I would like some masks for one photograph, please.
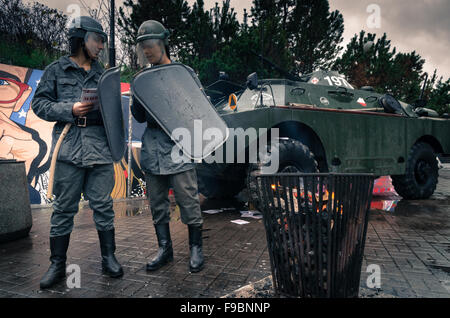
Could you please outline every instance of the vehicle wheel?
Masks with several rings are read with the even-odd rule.
[[[406,166],[406,171],[405,175],[400,175],[392,176],[393,185],[397,193],[405,199],[428,199],[435,191],[438,181],[438,163],[436,159],[436,155],[432,147],[428,144],[419,142],[411,148]]]
[[[318,164],[314,157],[314,155],[306,145],[299,141],[294,139],[279,139],[279,168],[277,173],[319,173]],[[261,162],[256,164],[250,164],[247,176],[247,185],[249,192],[249,198],[255,209],[260,209],[260,206],[257,191],[256,176],[260,171],[262,166]]]

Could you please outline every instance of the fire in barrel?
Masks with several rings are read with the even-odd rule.
[[[360,273],[367,226],[367,221],[373,185],[373,175],[323,174],[280,174],[258,177],[258,193],[263,213],[272,268],[275,291],[286,296],[301,297],[357,297],[359,288]]]

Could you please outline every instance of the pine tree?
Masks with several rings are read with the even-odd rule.
[[[57,10],[36,2],[32,4],[25,4],[20,0],[0,0],[0,63],[12,64],[26,67],[42,69],[60,56],[64,54],[68,46],[67,43],[66,32],[67,16]]]
[[[423,79],[423,66],[425,62],[415,51],[408,53],[397,53],[395,47],[391,49],[391,41],[388,40],[386,34],[376,40],[376,35],[369,33],[366,35],[362,30],[359,35],[355,35],[350,42],[341,58],[336,61],[334,68],[338,71],[346,75],[350,82],[357,87],[368,86],[373,86],[378,93],[390,93],[398,99],[412,104],[419,98]]]
[[[396,49],[391,50],[390,42],[385,34],[375,42],[376,35],[368,33],[367,36],[364,31],[361,31],[358,37],[356,34],[351,40],[341,58],[337,60],[333,68],[347,76],[348,80],[357,87],[368,86],[372,86],[377,89],[382,91],[386,90],[387,81],[392,65],[392,60],[396,53]]]
[[[425,61],[414,51],[410,53],[398,53],[395,57],[393,61],[392,69],[389,80],[390,87],[398,99],[410,103],[414,103],[419,98],[421,91],[421,87],[423,67]]]
[[[187,20],[189,27],[186,33],[186,44],[179,54],[180,61],[194,68],[198,73],[201,81],[206,85],[210,84],[218,79],[220,71],[230,71],[230,63],[239,64],[228,59],[229,55],[234,56],[230,51],[230,47],[237,43],[240,27],[234,9],[230,7],[230,0],[223,0],[221,7],[216,2],[216,6],[208,11],[205,10],[203,0],[197,0],[194,4]]]
[[[338,10],[331,12],[328,0],[298,0],[296,1],[284,1],[285,8],[282,10],[288,14],[286,25],[289,36],[289,48],[293,53],[296,63],[295,68],[295,72],[303,74],[312,72],[320,68],[325,69],[329,69],[342,49],[340,44],[343,40],[344,20],[342,15]],[[291,6],[294,2],[295,6]]]
[[[276,1],[262,0],[254,0],[251,12],[253,26],[259,28],[260,32],[259,40],[264,43],[260,50],[267,57],[275,63],[292,73],[301,74],[309,73],[320,68],[328,69],[332,65],[342,48],[338,45],[342,42],[343,26],[343,18],[339,11],[330,12],[328,0],[280,0]]]
[[[180,59],[186,63],[191,65],[200,59],[210,58],[217,48],[214,36],[213,23],[212,18],[209,12],[205,11],[203,0],[197,0],[194,4],[186,22],[188,27],[185,33],[185,43],[187,44],[180,53]]]
[[[132,69],[137,69],[136,60],[134,54],[135,41],[138,29],[141,23],[150,19],[160,21],[172,33],[169,40],[172,56],[182,62],[192,67],[199,72],[200,79],[207,82],[211,82],[217,79],[219,70],[217,63],[211,61],[214,54],[235,40],[240,28],[235,12],[230,6],[230,0],[223,0],[221,8],[216,3],[216,7],[210,10],[205,10],[204,0],[197,0],[191,8],[185,0],[140,0],[136,1],[126,0],[120,11],[119,25],[122,29],[125,36],[123,40],[124,45],[129,46],[129,56],[134,56],[130,62]]]
[[[271,62],[288,71],[294,67],[294,60],[288,49],[287,22],[289,17],[287,10],[281,14],[284,7],[288,7],[292,5],[294,1],[280,0],[282,1],[258,0],[254,0],[251,12],[252,24],[247,35],[253,38],[254,46],[249,48],[254,52],[271,61]],[[278,77],[282,74],[280,74],[255,56],[252,57],[261,63],[254,70],[262,77]]]
[[[127,49],[130,56],[130,65],[132,69],[137,69],[137,59],[134,52],[135,43],[139,26],[144,22],[148,20],[155,20],[161,22],[170,32],[170,42],[172,53],[176,55],[181,48],[185,46],[185,31],[188,27],[186,21],[190,13],[189,5],[186,0],[126,0],[123,7],[120,6],[118,23],[124,35],[122,42]]]
[[[426,107],[433,109],[441,115],[445,113],[450,113],[450,77],[444,82],[441,76],[437,82],[437,73],[436,69],[426,89],[424,96],[427,103]]]

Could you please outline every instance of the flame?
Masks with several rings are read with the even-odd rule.
[[[325,188],[323,193],[322,191],[322,204],[320,207],[320,193],[318,192],[314,193],[314,194],[310,191],[307,192],[308,203],[312,205],[314,203],[316,204],[316,212],[319,213],[322,211],[327,210],[329,203],[332,211],[334,207],[335,192],[331,192],[331,196],[329,191]],[[299,212],[298,204],[298,198],[305,200],[305,190],[298,191],[297,187],[292,187],[292,194],[297,200],[293,200],[294,208],[296,212]],[[272,191],[280,190],[281,186],[279,182],[278,184],[271,184]],[[343,206],[341,203],[338,213],[343,214]],[[288,187],[283,187],[287,194],[291,189]],[[282,205],[284,204],[284,200],[282,198]],[[330,196],[331,198],[331,203],[330,200]],[[314,197],[314,201],[313,200]]]

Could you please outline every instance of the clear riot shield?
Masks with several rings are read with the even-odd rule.
[[[108,142],[113,159],[116,162],[120,161],[124,156],[126,149],[125,131],[121,97],[120,72],[120,67],[115,67],[104,72],[99,80],[97,89],[99,98],[100,110],[103,120],[108,140]]]
[[[145,69],[136,75],[131,84],[133,96],[155,119],[162,128],[172,139],[188,158],[195,160],[201,160],[207,157],[225,143],[229,136],[229,131],[225,122],[219,115],[203,90],[200,83],[191,70],[183,64],[173,63]]]

